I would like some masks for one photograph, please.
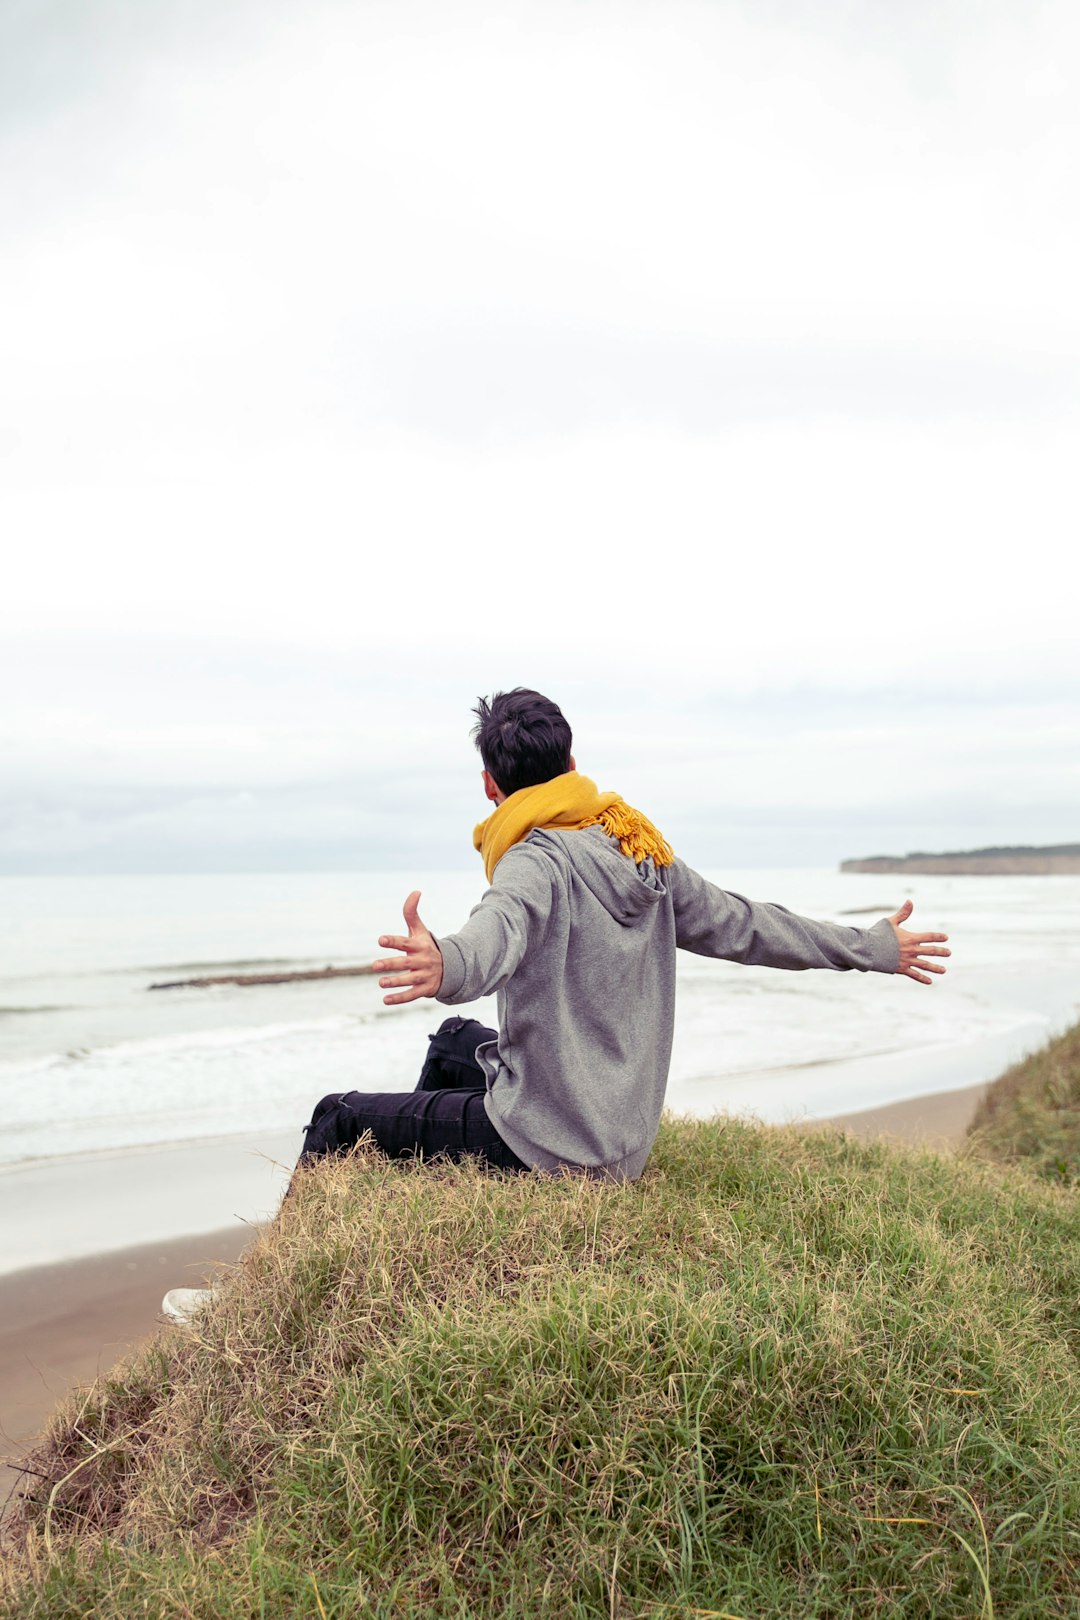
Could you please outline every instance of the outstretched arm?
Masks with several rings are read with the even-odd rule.
[[[891,918],[885,918],[868,930],[803,918],[776,904],[755,902],[717,887],[677,858],[666,877],[672,888],[678,946],[696,953],[744,963],[795,970],[814,968],[902,973],[924,983],[932,982],[924,974],[945,970],[925,960],[927,955],[948,955],[929,943],[944,940],[946,935],[911,934],[899,925],[911,914],[910,901]]]

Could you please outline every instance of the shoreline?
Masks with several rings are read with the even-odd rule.
[[[301,1147],[301,1130],[278,1127],[232,1135],[97,1149],[0,1165],[0,1279],[25,1269],[124,1250],[134,1243],[163,1242],[260,1222],[276,1211]],[[910,1105],[927,1105],[927,1099],[984,1086],[1045,1041],[1056,1026],[1031,1015],[1004,1029],[914,1049],[905,1047],[804,1065],[669,1080],[666,1107],[672,1113],[706,1118],[718,1112],[755,1119],[764,1124],[831,1122],[882,1113],[881,1128],[890,1131]],[[792,1105],[793,1094],[808,1099],[801,1111]]]
[[[202,1285],[220,1266],[234,1263],[256,1234],[258,1226],[233,1215],[231,1223],[195,1235],[173,1236],[83,1257],[27,1266],[0,1276],[0,1514],[21,1481],[18,1460],[27,1453],[58,1403],[73,1386],[91,1381],[160,1327],[160,1301],[168,1287]],[[880,1136],[945,1152],[961,1144],[986,1082],[820,1119],[792,1121],[799,1129],[841,1128],[863,1138]],[[258,1194],[265,1198],[267,1157],[261,1157],[262,1174],[254,1179]]]

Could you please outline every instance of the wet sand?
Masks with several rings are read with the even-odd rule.
[[[212,1275],[217,1264],[234,1262],[253,1237],[252,1227],[236,1225],[194,1237],[174,1238],[76,1260],[35,1267],[0,1276],[0,1460],[0,1504],[23,1477],[10,1463],[17,1463],[68,1389],[103,1374],[131,1347],[156,1330],[162,1296],[170,1286],[198,1286]],[[960,1143],[986,1086],[982,1084],[805,1123],[805,1129],[834,1124],[863,1137],[883,1136],[946,1151]]]

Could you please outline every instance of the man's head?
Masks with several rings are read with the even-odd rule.
[[[478,721],[472,732],[484,766],[485,790],[490,801],[497,803],[522,788],[537,785],[574,769],[571,730],[557,704],[531,689],[518,688],[494,694],[490,701],[480,697],[474,711]]]

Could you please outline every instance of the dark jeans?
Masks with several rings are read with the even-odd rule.
[[[471,1019],[448,1018],[430,1038],[428,1053],[415,1090],[403,1093],[350,1092],[322,1097],[306,1130],[300,1161],[301,1165],[325,1154],[347,1151],[369,1130],[381,1151],[393,1158],[421,1154],[426,1160],[442,1154],[457,1160],[468,1154],[478,1155],[497,1168],[518,1172],[529,1169],[499,1136],[484,1110],[485,1076],[474,1055],[479,1044],[496,1038],[496,1032]]]

